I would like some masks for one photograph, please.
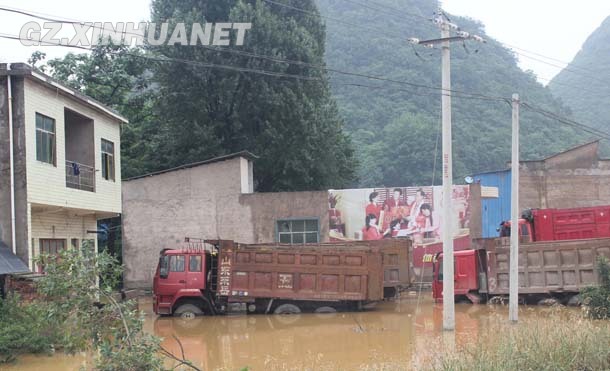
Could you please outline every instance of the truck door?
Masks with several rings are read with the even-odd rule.
[[[192,254],[187,256],[188,262],[188,272],[186,278],[186,285],[188,289],[206,289],[206,274],[203,268],[205,266],[203,254]]]
[[[433,263],[433,281],[432,285],[433,297],[436,302],[442,302],[443,296],[442,297],[443,289],[443,284],[442,280],[443,280],[442,274],[443,266],[443,260],[442,255],[438,255],[436,259]]]
[[[186,259],[185,255],[167,255],[168,260],[167,271],[165,272],[160,272],[159,280],[158,295],[174,296],[179,290],[186,288],[186,267],[185,265]]]

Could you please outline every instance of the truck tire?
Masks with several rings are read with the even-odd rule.
[[[582,302],[580,295],[574,295],[570,297],[567,303],[568,306],[579,306],[583,303]]]
[[[174,316],[176,316],[180,317],[184,319],[191,319],[203,314],[203,311],[197,306],[193,304],[187,303],[179,306],[174,312]]]
[[[300,308],[297,306],[293,304],[286,303],[279,306],[274,310],[274,314],[284,315],[293,314],[300,314],[301,312]]]
[[[336,313],[337,311],[334,307],[330,306],[322,306],[317,308],[316,308],[314,312],[317,313],[321,314]]]

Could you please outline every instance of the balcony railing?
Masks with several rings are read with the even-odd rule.
[[[66,186],[70,188],[78,189],[93,192],[95,191],[95,171],[93,167],[71,161],[66,161]]]

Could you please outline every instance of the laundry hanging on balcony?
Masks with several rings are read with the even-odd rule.
[[[78,176],[80,175],[80,167],[78,163],[74,162],[72,162],[73,175]]]

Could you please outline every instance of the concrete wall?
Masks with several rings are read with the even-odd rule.
[[[240,204],[245,206],[252,211],[251,222],[253,226],[253,233],[248,240],[240,241],[247,243],[261,243],[265,242],[276,241],[276,221],[280,219],[298,219],[316,217],[318,218],[320,235],[320,242],[327,242],[329,234],[328,199],[328,191],[318,191],[316,192],[293,192],[271,193],[261,193],[245,194],[240,196]]]
[[[123,182],[123,261],[126,267],[124,279],[127,288],[151,288],[159,253],[162,248],[179,247],[185,237],[232,239],[244,243],[267,242],[275,241],[275,225],[277,219],[289,218],[315,217],[319,219],[321,240],[326,240],[328,235],[328,209],[327,192],[263,193],[241,193],[252,189],[251,183],[245,179],[251,179],[252,162],[240,157],[131,180]]]
[[[236,238],[243,238],[243,235],[249,236],[252,232],[247,230],[249,226],[237,222],[245,215],[249,215],[249,210],[241,210],[237,208],[241,185],[240,158],[228,160],[196,167],[179,170],[123,182],[123,213],[122,217],[123,237],[123,260],[126,267],[125,276],[125,284],[129,287],[151,287],[159,252],[162,248],[175,247],[186,237],[227,238],[217,227],[220,215],[225,215],[230,224]]]
[[[12,76],[13,112],[13,131],[14,161],[15,169],[14,173],[15,191],[15,215],[17,255],[24,261],[28,262],[28,225],[26,156],[26,136],[24,118],[24,78]],[[12,249],[11,224],[10,173],[10,164],[8,110],[7,77],[0,77],[0,240]]]

